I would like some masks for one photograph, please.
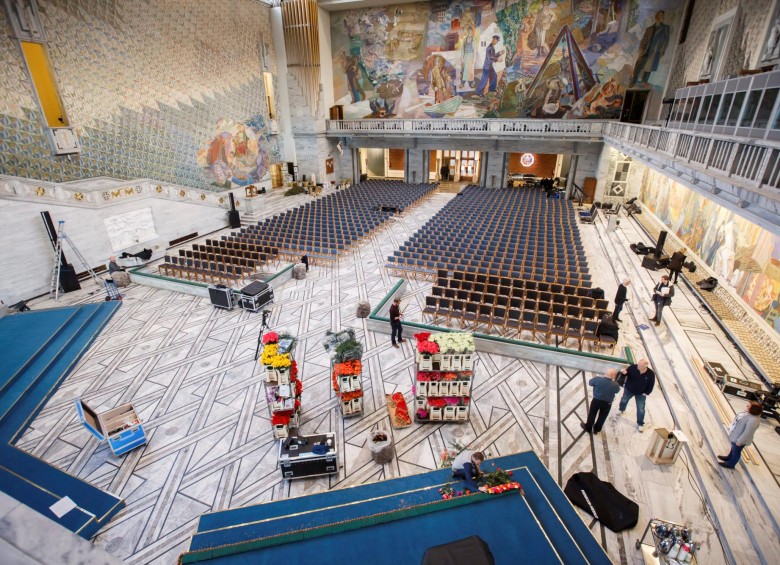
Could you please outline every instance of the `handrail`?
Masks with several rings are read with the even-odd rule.
[[[550,136],[563,135],[569,137],[596,137],[599,141],[609,121],[603,120],[552,120],[530,119],[454,119],[376,119],[330,120],[326,121],[326,131],[331,134],[346,133],[366,133],[371,134],[381,132],[388,135],[416,133],[430,135],[452,134],[465,135],[472,134],[478,136],[483,135],[514,136],[520,133],[524,136]]]

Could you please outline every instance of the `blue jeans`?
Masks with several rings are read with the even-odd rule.
[[[731,450],[728,456],[728,459],[724,462],[726,466],[730,468],[734,468],[739,461],[741,456],[742,450],[744,449],[744,445],[740,447],[733,442],[731,442]]]
[[[462,470],[454,470],[452,474],[453,478],[462,479],[465,483],[466,487],[473,493],[478,491],[479,487],[474,478],[476,474],[476,470],[472,463],[466,462]]]
[[[636,398],[637,412],[637,424],[640,426],[644,425],[645,407],[646,396],[643,394],[636,394],[631,392],[626,388],[624,388],[624,392],[619,404],[619,411],[623,412],[632,398]]]

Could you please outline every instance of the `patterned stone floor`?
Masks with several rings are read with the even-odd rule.
[[[706,505],[739,563],[768,557],[777,538],[776,522],[751,515],[750,509],[777,508],[777,484],[766,476],[767,464],[726,475],[710,461],[723,445],[723,433],[706,413],[691,422],[691,406],[707,412],[707,399],[680,397],[680,388],[693,387],[683,366],[670,366],[669,356],[685,359],[690,348],[682,342],[686,328],[718,337],[708,321],[685,315],[685,300],[677,299],[669,326],[645,330],[635,327],[648,318],[638,297],[648,283],[630,257],[616,261],[612,255],[636,234],[607,235],[600,224],[582,229],[595,281],[613,297],[617,278],[628,271],[637,281],[622,338],[639,356],[648,355],[665,383],[663,392],[648,397],[648,416],[653,425],[682,425],[694,444],[684,463],[656,468],[644,456],[650,433],[638,434],[632,422],[633,406],[621,421],[610,420],[600,436],[587,437],[578,426],[586,414],[589,373],[480,353],[474,388],[472,418],[467,424],[419,425],[392,431],[397,457],[384,466],[372,462],[365,442],[371,429],[390,427],[384,394],[401,391],[410,403],[414,355],[409,342],[394,350],[386,336],[366,331],[363,320],[355,317],[356,302],[365,298],[375,305],[394,284],[382,267],[388,255],[454,196],[438,193],[387,226],[333,269],[313,269],[306,280],[288,282],[276,294],[270,326],[299,336],[296,354],[304,382],[302,432],[336,431],[342,464],[338,476],[283,482],[276,467],[278,444],[272,437],[268,410],[254,357],[260,316],[246,312],[216,310],[204,299],[138,286],[129,287],[122,308],[18,443],[22,448],[125,498],[128,506],[94,540],[113,554],[131,563],[172,563],[186,547],[200,513],[423,472],[440,466],[440,453],[454,441],[486,450],[495,456],[531,449],[539,454],[561,486],[575,472],[593,469],[641,505],[640,524],[632,531],[616,535],[582,514],[615,562],[643,563],[633,543],[649,517],[656,516],[692,524],[705,542],[701,561],[717,563],[725,561],[711,523],[703,516],[702,503],[690,484],[704,491]],[[353,327],[365,345],[363,381],[366,409],[362,417],[342,420],[330,387],[329,364],[320,342],[325,331]],[[100,411],[131,400],[138,408],[150,439],[146,447],[116,458],[85,431],[77,421],[72,399],[80,396]],[[418,319],[427,283],[412,281],[404,298],[407,319]],[[283,208],[275,194],[272,206]]]

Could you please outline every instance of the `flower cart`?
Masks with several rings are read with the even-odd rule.
[[[363,345],[354,337],[354,329],[336,333],[328,332],[323,343],[331,359],[331,365],[332,387],[338,398],[342,416],[347,417],[363,414],[362,364],[361,359],[363,351]]]
[[[297,363],[293,358],[292,352],[295,344],[295,339],[288,334],[278,334],[274,332],[269,332],[263,335],[263,349],[260,358],[260,362],[263,367],[266,399],[269,409],[275,439],[285,439],[290,435],[291,431],[297,429],[300,424],[301,399],[303,386],[298,373]]]
[[[419,333],[414,336],[417,342],[417,358],[418,368],[415,381],[415,419],[418,423],[437,422],[468,422],[471,399],[470,393],[474,376],[475,360],[473,335],[469,333]]]

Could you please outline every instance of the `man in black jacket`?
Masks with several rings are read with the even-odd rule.
[[[675,290],[672,284],[670,283],[668,275],[663,275],[660,282],[654,288],[653,300],[656,310],[655,316],[651,319],[655,324],[657,326],[661,324],[663,307],[671,305]]]
[[[632,398],[636,398],[637,414],[637,431],[642,432],[644,427],[645,405],[646,398],[653,390],[655,382],[655,375],[652,369],[649,368],[649,361],[646,359],[642,359],[637,363],[629,366],[621,371],[626,376],[624,386],[624,392],[619,404],[619,410],[617,417],[622,416],[629,402]]]
[[[679,251],[675,251],[671,257],[669,263],[668,268],[670,272],[670,276],[674,276],[673,284],[676,284],[680,273],[683,267],[686,258],[685,254]]]
[[[396,342],[396,338],[399,343],[405,342],[402,338],[402,325],[401,321],[402,315],[400,309],[401,298],[395,298],[392,305],[390,306],[389,313],[391,328],[391,340],[393,347],[399,348],[400,347]]]
[[[614,322],[622,322],[619,317],[619,315],[622,310],[624,304],[627,300],[627,287],[631,284],[631,280],[629,278],[625,278],[619,286],[614,300],[615,306],[612,318]]]

